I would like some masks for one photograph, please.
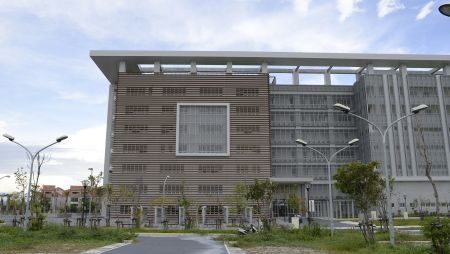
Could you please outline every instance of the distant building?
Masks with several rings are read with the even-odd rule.
[[[254,179],[270,179],[280,185],[273,206],[275,216],[285,216],[288,211],[286,205],[287,193],[294,192],[306,199],[306,184],[311,183],[309,198],[315,201],[313,216],[328,216],[328,176],[325,162],[318,154],[295,145],[295,139],[302,138],[312,147],[328,155],[344,147],[350,139],[359,138],[361,142],[337,155],[332,164],[333,173],[338,166],[353,160],[371,161],[383,159],[380,138],[371,126],[353,117],[334,110],[332,105],[339,103],[349,106],[353,112],[369,119],[382,127],[409,112],[412,107],[422,103],[429,105],[429,109],[418,115],[396,124],[388,136],[388,161],[389,173],[395,180],[392,202],[395,211],[433,211],[434,201],[431,187],[424,174],[424,162],[418,149],[417,133],[420,121],[433,165],[433,175],[440,193],[443,206],[448,208],[450,193],[450,147],[449,143],[450,111],[450,56],[442,55],[355,54],[311,53],[225,52],[141,51],[91,51],[91,57],[110,83],[105,161],[105,182],[112,184],[116,193],[121,186],[134,191],[133,199],[125,198],[112,208],[112,214],[128,218],[133,204],[140,203],[148,220],[160,221],[161,204],[152,204],[152,200],[162,196],[164,179],[169,176],[165,186],[165,194],[168,198],[168,214],[182,218],[177,202],[182,192],[194,202],[192,211],[201,214],[204,222],[219,216],[231,216],[225,197],[240,180],[250,185]],[[353,201],[333,188],[335,218],[357,217]],[[320,80],[321,85],[308,84],[312,79]],[[335,85],[334,81],[344,81],[345,85]]]

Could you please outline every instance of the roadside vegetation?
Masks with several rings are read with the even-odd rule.
[[[31,253],[35,252],[44,253],[48,252],[69,253],[78,253],[85,250],[102,246],[134,239],[135,233],[126,229],[122,229],[118,230],[114,228],[99,228],[95,229],[75,227],[65,227],[61,225],[45,225],[38,231],[25,231],[21,228],[8,226],[0,226],[0,253],[11,253],[24,252]]]
[[[330,239],[329,230],[321,228],[318,226],[306,226],[302,229],[297,229],[275,228],[270,231],[265,231],[258,233],[243,236],[233,235],[224,235],[216,239],[228,242],[232,246],[243,248],[249,248],[263,246],[276,246],[299,247],[309,248],[333,254],[354,253],[368,254],[369,253],[406,253],[411,254],[426,253],[430,253],[431,249],[429,245],[412,245],[407,241],[414,241],[425,240],[424,236],[420,236],[401,234],[397,234],[397,244],[395,248],[391,248],[388,243],[380,242],[388,240],[389,236],[385,233],[376,233],[375,236],[377,243],[369,245],[359,231],[345,230],[341,230],[335,231],[334,237]]]

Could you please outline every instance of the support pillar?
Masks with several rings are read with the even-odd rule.
[[[404,144],[403,124],[400,120],[397,124],[397,128],[399,143],[400,159],[402,172],[402,176],[405,177],[407,176],[405,147]],[[401,117],[402,116],[401,112],[399,95],[398,88],[397,80],[397,76],[395,73],[393,76],[394,102],[395,102],[395,111],[396,117],[397,119]]]
[[[229,206],[225,206],[223,207],[224,209],[224,222],[227,226],[228,223],[229,213]]]
[[[161,65],[159,61],[155,61],[154,64],[154,71],[155,75],[157,73],[159,74],[161,71]]]
[[[417,176],[417,171],[416,156],[415,152],[414,135],[412,127],[412,122],[411,117],[408,117],[407,119],[406,117],[408,135],[408,139],[410,156],[410,161],[411,165],[412,173],[413,176]],[[402,79],[402,84],[404,95],[404,101],[406,109],[406,114],[409,114],[411,108],[409,98],[409,91],[407,77],[407,68],[404,64],[400,68],[401,75]]]
[[[444,143],[444,147],[446,158],[447,165],[448,175],[450,175],[450,153],[449,140],[447,123],[446,116],[446,110],[443,97],[442,90],[441,80],[439,75],[435,75],[436,81],[436,85],[437,91],[440,110],[440,114],[441,124],[443,136]]]
[[[264,61],[261,65],[260,72],[263,73],[268,73],[268,64],[265,62]]]
[[[447,65],[443,67],[443,75],[450,75],[450,65]]]
[[[226,73],[227,74],[232,74],[232,62],[227,62]]]
[[[124,61],[120,61],[122,62],[119,62],[119,72],[121,73],[125,73],[126,71],[126,63]]]
[[[293,70],[292,75],[293,85],[299,85],[299,71]]]
[[[205,225],[206,223],[206,206],[202,206],[202,225]]]
[[[390,97],[389,99],[390,90],[388,84],[387,74],[383,74],[382,79],[384,94],[385,111],[387,120],[386,122],[388,127],[391,124],[392,120],[391,110]],[[395,148],[392,127],[388,132],[388,143],[390,159],[391,172],[391,176],[394,177],[396,176],[396,165],[395,156],[394,151],[395,153]],[[387,161],[386,161],[382,163],[387,163]]]
[[[194,61],[192,61],[190,65],[190,73],[193,74],[197,74],[197,69],[196,62]]]
[[[179,213],[178,223],[179,225],[183,224],[183,223],[185,219],[185,211],[184,207],[179,206],[178,211],[179,209],[178,213]]]

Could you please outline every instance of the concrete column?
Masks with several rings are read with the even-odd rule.
[[[417,171],[416,156],[415,151],[414,136],[411,117],[408,117],[406,120],[407,123],[408,139],[411,165],[413,176],[417,176]],[[406,110],[406,114],[409,114],[411,109],[409,97],[409,91],[407,77],[407,69],[405,65],[400,66],[400,70],[402,78],[402,83],[404,95],[404,99]]]
[[[374,68],[373,64],[368,64],[366,68],[367,74],[374,74]]]
[[[399,143],[400,160],[401,162],[402,176],[406,177],[407,176],[406,161],[406,157],[404,144],[403,125],[401,120],[397,124]],[[396,114],[397,119],[401,117],[401,108],[398,89],[397,79],[397,75],[395,74],[394,73],[393,78],[394,98]]]
[[[450,75],[450,65],[447,65],[443,67],[443,75]]]
[[[443,136],[444,142],[444,146],[446,158],[448,173],[449,177],[450,175],[450,149],[449,144],[448,129],[446,117],[446,110],[443,97],[442,90],[441,80],[439,74],[434,77],[436,78],[436,82],[438,97],[440,112],[441,125],[442,129]]]
[[[185,211],[184,207],[179,206],[179,223],[177,224],[181,225],[183,222],[185,218]]]
[[[261,65],[260,72],[263,73],[268,73],[268,64],[265,62],[264,61]]]
[[[383,74],[382,78],[383,82],[384,97],[386,117],[387,121],[387,126],[388,126],[392,123],[391,106],[389,96],[390,91],[388,85],[387,75]],[[394,153],[396,149],[395,148],[393,136],[392,127],[388,132],[388,137],[389,153],[390,157],[391,171],[392,177],[396,177],[396,168],[395,153]],[[386,163],[388,162],[384,162],[382,163]]]
[[[104,169],[104,173],[103,184],[107,184],[111,182],[110,175],[109,171],[112,169],[111,164],[111,156],[113,144],[113,134],[114,136],[113,128],[114,130],[113,122],[115,111],[116,106],[115,105],[116,84],[112,84],[109,86],[108,109],[107,118],[106,139],[105,150]]]
[[[293,85],[299,85],[299,73],[300,72],[293,70],[292,75],[293,81]]]
[[[119,72],[121,73],[125,73],[126,71],[126,63],[124,61],[120,61],[122,62],[119,62]]]
[[[227,74],[232,74],[232,62],[227,62],[226,73]]]
[[[324,74],[324,84],[327,85],[331,85],[331,75],[329,71],[326,71]]]
[[[245,220],[246,218],[251,225],[253,222],[253,207],[246,207],[245,210]]]
[[[206,206],[202,206],[202,225],[205,225],[206,223]]]
[[[229,207],[227,206],[222,207],[224,208],[224,223],[227,224],[228,224],[229,212]]]
[[[161,65],[159,61],[155,61],[154,64],[154,73],[160,73],[161,71]]]
[[[130,221],[132,221],[134,212],[134,208],[132,205],[130,208]]]
[[[192,61],[190,65],[190,72],[191,74],[195,74],[197,73],[197,69],[196,62],[194,61]]]

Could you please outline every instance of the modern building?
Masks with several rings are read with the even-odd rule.
[[[306,186],[310,184],[309,199],[314,200],[314,216],[328,216],[328,177],[326,163],[317,153],[296,145],[295,141],[298,137],[328,156],[345,146],[350,139],[359,138],[360,143],[338,154],[332,162],[332,172],[340,165],[353,160],[382,160],[382,146],[377,132],[363,121],[333,109],[335,102],[349,106],[353,112],[369,119],[383,128],[398,118],[410,112],[410,108],[423,103],[430,106],[426,111],[397,123],[388,136],[389,172],[395,181],[392,199],[394,211],[434,210],[432,189],[425,176],[423,156],[418,148],[420,144],[418,132],[422,128],[433,169],[432,173],[440,193],[444,212],[450,201],[450,147],[449,143],[450,111],[450,55],[351,54],[319,53],[148,51],[91,51],[90,56],[110,82],[105,162],[105,182],[111,184],[116,193],[122,185],[133,192],[132,198],[123,199],[113,206],[111,213],[127,217],[136,204],[142,207],[146,218],[159,222],[161,218],[161,205],[168,205],[167,216],[182,219],[182,214],[176,204],[182,193],[193,201],[193,211],[201,215],[203,224],[218,216],[233,217],[231,206],[225,198],[239,181],[250,184],[256,179],[270,179],[279,185],[273,210],[276,216],[286,216],[286,199],[289,191],[307,199]],[[335,218],[341,218],[358,216],[352,201],[333,187]],[[157,203],[165,195],[165,204]]]

